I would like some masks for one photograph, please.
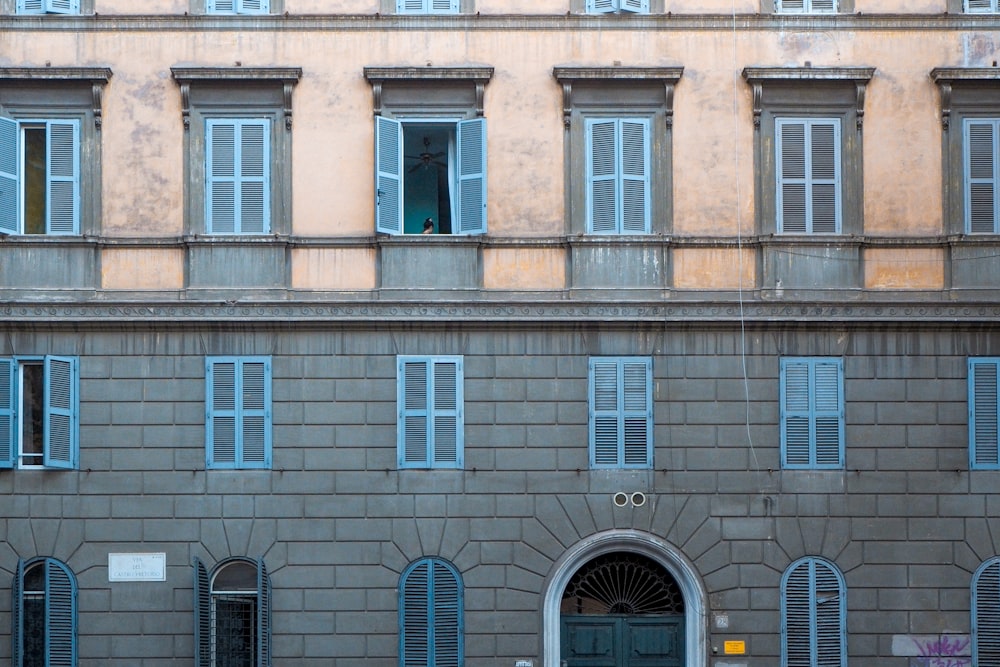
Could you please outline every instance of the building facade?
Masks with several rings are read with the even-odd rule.
[[[1000,461],[998,383],[1000,368],[1000,7],[993,0],[147,0],[0,0],[0,650],[15,667],[209,665],[555,667],[1000,666]]]

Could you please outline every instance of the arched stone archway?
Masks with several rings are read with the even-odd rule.
[[[707,596],[700,578],[693,565],[679,549],[659,537],[642,531],[618,529],[602,532],[586,538],[569,548],[557,562],[547,580],[543,593],[543,667],[560,667],[560,611],[563,593],[572,576],[588,562],[602,555],[620,552],[641,554],[662,565],[675,580],[684,598],[685,667],[706,667],[708,658],[707,641]]]

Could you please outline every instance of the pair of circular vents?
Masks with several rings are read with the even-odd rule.
[[[634,507],[642,507],[646,502],[646,495],[641,492],[634,492],[630,494],[625,492],[616,492],[613,496],[613,502],[618,507],[625,507],[630,504]]]

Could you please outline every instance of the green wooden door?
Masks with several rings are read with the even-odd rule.
[[[561,658],[565,667],[681,667],[683,663],[683,616],[653,615],[633,616],[623,615],[585,616],[563,615],[561,623]]]

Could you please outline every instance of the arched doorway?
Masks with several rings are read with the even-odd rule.
[[[678,667],[682,665],[684,637],[684,602],[682,593],[673,578],[663,566],[642,554],[623,552],[613,552],[596,557],[577,570],[564,590],[560,609],[561,625],[561,664],[567,667]]]
[[[590,536],[568,549],[556,563],[546,583],[543,594],[543,667],[703,667],[707,664],[707,597],[693,564],[675,547],[657,536],[640,531],[616,529]],[[628,587],[640,584],[648,588],[648,592],[638,592]]]

